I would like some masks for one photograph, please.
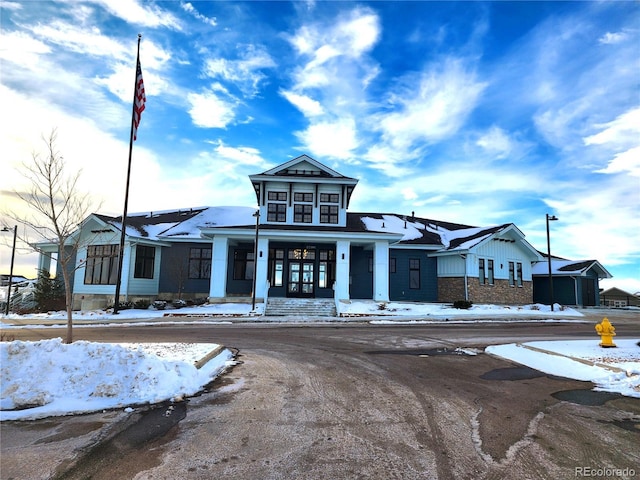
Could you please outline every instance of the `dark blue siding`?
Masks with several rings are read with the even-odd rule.
[[[390,259],[395,259],[396,269],[396,273],[389,273],[390,295],[390,300],[395,301],[410,301],[433,302],[437,301],[437,259],[432,257],[428,257],[426,252],[421,251],[395,250],[391,249],[389,253]],[[414,289],[410,288],[410,259],[418,259],[420,262],[420,289]]]
[[[206,248],[210,245],[199,243],[177,243],[169,247],[163,247],[160,267],[161,273],[159,279],[159,292],[166,293],[177,293],[182,285],[182,293],[193,294],[201,294],[205,296],[209,294],[210,279],[189,279],[189,262],[190,248]]]
[[[351,247],[350,272],[350,298],[355,299],[373,299],[373,273],[369,271],[370,262],[373,258],[373,252],[370,250],[365,250],[361,247]]]

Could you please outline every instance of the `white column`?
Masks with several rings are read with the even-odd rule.
[[[212,263],[210,285],[210,298],[224,298],[226,294],[227,268],[228,246],[228,238],[223,236],[218,236],[216,235],[213,240],[212,253]]]
[[[374,296],[375,301],[389,302],[389,245],[387,241],[376,241],[374,247],[373,270],[374,280],[373,284]]]
[[[46,271],[51,273],[51,254],[49,253],[40,252],[38,260],[38,273],[43,270],[47,270]]]
[[[256,298],[263,302],[266,294],[266,290],[268,273],[268,262],[269,242],[267,238],[259,238],[258,243],[258,255],[256,269]]]
[[[340,240],[336,242],[336,272],[335,297],[339,300],[347,300],[350,298],[349,293],[350,260],[350,241],[344,240]]]

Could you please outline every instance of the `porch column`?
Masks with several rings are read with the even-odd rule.
[[[373,299],[377,301],[388,302],[389,298],[389,245],[387,241],[376,241],[374,245],[373,268],[374,281],[373,288]]]
[[[223,299],[226,295],[226,291],[227,271],[228,267],[227,263],[228,251],[228,238],[224,236],[220,236],[216,235],[213,240],[212,251],[212,260],[210,286],[210,291],[209,295],[210,299]]]
[[[350,241],[346,240],[340,240],[336,242],[336,277],[335,288],[335,297],[339,300],[349,300],[350,255]]]
[[[256,298],[260,301],[264,301],[267,293],[268,265],[269,241],[265,238],[259,238],[258,243],[258,255],[256,269]]]
[[[51,262],[52,258],[51,256],[52,254],[48,252],[40,252],[38,260],[38,273],[43,270],[47,271],[47,272],[51,273]]]

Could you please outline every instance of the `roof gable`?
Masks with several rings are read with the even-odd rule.
[[[305,154],[304,154],[274,168],[266,171],[260,174],[266,176],[309,177],[325,177],[346,179],[348,178]]]
[[[557,276],[586,276],[591,270],[595,271],[599,278],[612,278],[612,275],[596,260],[569,260],[552,258],[551,263],[551,267],[552,275]],[[538,276],[549,274],[549,267],[548,260],[544,260],[534,265],[532,270],[532,274]]]

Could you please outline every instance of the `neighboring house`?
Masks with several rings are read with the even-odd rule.
[[[640,306],[640,296],[626,292],[620,289],[614,287],[600,292],[601,306],[615,307]]]
[[[467,299],[475,303],[527,304],[534,300],[533,266],[545,258],[525,240],[523,233],[513,224],[485,227],[476,227],[421,218],[411,215],[348,212],[349,201],[359,180],[342,175],[307,156],[303,155],[272,169],[250,177],[259,207],[208,207],[128,215],[124,250],[121,300],[206,298],[211,302],[246,301],[251,298],[255,279],[255,297],[258,302],[277,297],[334,299],[337,304],[353,299],[369,299],[380,302],[395,301],[448,302]],[[74,282],[74,308],[95,308],[113,303],[122,218],[95,214],[88,217],[75,235],[81,246],[78,252]],[[49,268],[49,257],[41,255],[39,268]]]
[[[552,257],[551,264],[554,303],[558,303],[562,305],[589,306],[599,306],[601,302],[599,294],[599,280],[612,278],[611,274],[596,260],[584,260],[574,261]],[[545,260],[533,266],[534,297],[534,302],[550,304],[549,273],[549,265],[545,254]]]

